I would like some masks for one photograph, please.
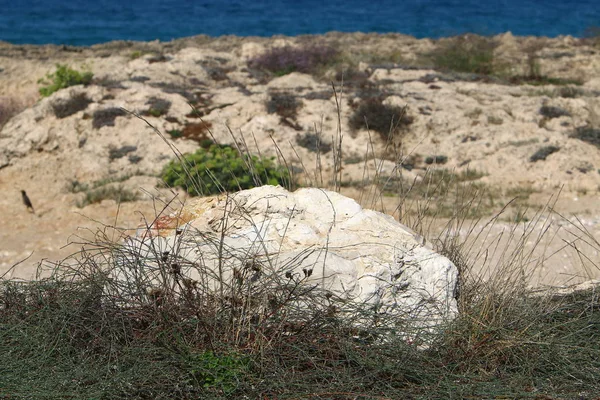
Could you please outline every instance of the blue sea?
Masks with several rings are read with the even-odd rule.
[[[415,36],[435,38],[465,33],[494,34],[510,31],[516,35],[558,36],[563,35],[583,36],[589,28],[600,26],[600,0],[381,0],[174,0],[0,0],[0,40],[21,44],[47,44],[88,45],[115,40],[148,41],[158,39],[162,41],[201,34],[216,36],[226,35],[257,36],[316,34],[332,31],[353,32],[396,32]]]

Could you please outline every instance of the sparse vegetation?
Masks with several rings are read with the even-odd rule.
[[[25,107],[25,103],[22,101],[12,97],[0,97],[0,129],[14,116],[23,111]]]
[[[332,149],[332,145],[328,143],[322,141],[322,138],[318,135],[314,133],[306,133],[302,135],[297,134],[295,140],[298,145],[307,149],[313,152],[319,152],[323,154],[329,153]],[[347,165],[349,162],[347,158],[345,161]]]
[[[600,148],[600,129],[594,127],[590,125],[585,125],[587,126],[579,127],[569,136],[572,138],[578,139],[593,145]]]
[[[494,79],[499,82],[521,85],[525,84],[538,86],[545,85],[581,85],[582,81],[578,79],[570,79],[550,77],[542,73],[542,69],[539,62],[538,51],[544,44],[537,43],[525,49],[526,65],[527,70],[524,74],[512,75],[507,72],[509,65],[496,61],[494,54],[497,45],[492,38],[468,34],[451,38],[442,39],[434,51],[429,56],[436,68],[442,71],[463,73],[468,75],[456,77],[463,80],[471,80]],[[475,77],[469,74],[476,74]]]
[[[567,116],[570,117],[571,113],[563,108],[555,106],[552,106],[544,105],[540,108],[539,112],[541,115],[548,119],[558,118],[563,116]]]
[[[114,148],[114,147],[109,149],[109,160],[112,161],[122,158],[126,156],[130,153],[134,152],[137,150],[137,146],[128,145],[118,148]]]
[[[170,101],[158,98],[152,97],[145,103],[150,107],[141,114],[154,117],[160,117],[168,113],[172,103]]]
[[[386,328],[385,314],[376,314],[377,322],[358,330],[351,321],[366,320],[376,315],[368,303],[350,307],[316,288],[304,286],[302,277],[271,271],[268,260],[248,255],[243,268],[232,272],[232,279],[222,281],[222,295],[209,284],[215,273],[199,265],[188,265],[176,248],[168,252],[153,240],[144,248],[116,244],[102,231],[74,257],[59,264],[51,277],[33,282],[0,280],[0,384],[4,392],[14,397],[58,397],[114,399],[150,398],[210,399],[233,398],[331,398],[445,398],[450,393],[457,397],[496,397],[527,398],[534,389],[536,395],[561,398],[590,397],[599,391],[600,353],[594,337],[600,320],[598,293],[592,290],[558,294],[533,294],[521,279],[523,268],[535,258],[524,247],[536,238],[537,230],[511,231],[515,246],[493,242],[488,249],[473,248],[469,241],[454,237],[451,232],[481,205],[455,183],[468,183],[484,175],[476,171],[428,170],[421,182],[405,186],[405,201],[418,201],[419,216],[403,215],[404,220],[419,231],[427,221],[422,219],[434,212],[449,216],[448,230],[431,239],[439,251],[451,258],[461,271],[461,289],[457,293],[460,315],[441,329],[428,334],[424,349],[407,339],[401,325],[391,331]],[[472,271],[476,260],[487,256],[489,250],[503,252],[503,267],[483,281]],[[512,219],[522,224],[545,224],[542,215],[521,208]],[[183,274],[191,268],[201,277],[193,281]],[[132,281],[111,279],[126,273]],[[117,236],[129,237],[129,233],[118,231]],[[524,197],[521,191],[508,193]],[[390,177],[380,181],[388,186]]]
[[[443,323],[438,330],[415,333],[396,320],[390,330],[389,317],[371,304],[351,304],[305,282],[307,272],[297,275],[272,268],[280,243],[267,256],[244,255],[239,269],[229,262],[238,255],[223,238],[230,224],[213,224],[217,239],[203,232],[199,239],[222,249],[218,265],[232,275],[227,278],[199,263],[190,263],[178,246],[183,241],[196,239],[177,230],[171,244],[155,235],[155,227],[184,213],[169,204],[146,224],[148,241],[139,247],[131,230],[107,225],[89,241],[77,244],[77,255],[52,265],[53,273],[28,282],[0,276],[0,397],[15,398],[132,399],[334,399],[537,398],[594,398],[600,391],[600,350],[597,339],[600,322],[600,299],[596,289],[557,293],[532,291],[525,279],[533,264],[543,266],[550,256],[534,254],[530,244],[543,247],[540,235],[553,234],[548,224],[558,215],[528,207],[526,202],[534,191],[531,187],[517,187],[498,193],[479,181],[486,173],[473,169],[454,170],[423,167],[447,163],[449,157],[428,151],[428,158],[417,154],[393,159],[395,167],[366,176],[360,186],[398,197],[398,218],[456,264],[460,274],[460,285],[455,294],[460,311],[457,319]],[[214,144],[208,121],[166,131],[173,138],[183,137],[198,141],[202,148],[166,165],[161,177],[168,186],[180,186],[192,195],[216,194],[268,184],[294,185],[291,169],[280,168],[273,159],[252,156],[235,146]],[[387,139],[409,127],[413,121],[402,108],[385,105],[382,97],[366,96],[358,103],[350,122],[354,129],[373,129]],[[81,194],[80,207],[107,199],[133,201],[139,195],[118,184],[129,179],[129,175],[87,184],[73,181],[68,191]],[[335,145],[323,144],[318,133],[297,134],[297,145],[341,158]],[[94,112],[93,127],[114,126],[115,118],[127,113],[114,107]],[[500,196],[515,198],[508,220],[519,224],[502,226],[501,234],[490,229],[504,218]],[[600,252],[600,244],[585,228],[574,225],[575,243],[587,243]],[[576,131],[577,138],[600,146],[600,131],[589,126]],[[344,164],[380,162],[378,157],[352,153]],[[133,155],[135,145],[110,149],[110,160]],[[560,148],[546,145],[530,157],[532,162],[544,159]],[[282,117],[295,119],[297,104],[284,108]],[[446,225],[439,234],[429,230],[440,219]],[[507,144],[520,147],[538,142],[539,138]],[[412,170],[410,180],[402,176],[403,170]],[[576,249],[580,259],[588,260],[581,249]]]
[[[292,72],[315,73],[327,65],[333,62],[339,53],[337,50],[324,44],[314,43],[297,47],[287,46],[273,48],[261,55],[252,59],[248,63],[250,67],[268,71],[272,73],[276,76],[282,76]]]
[[[529,159],[530,162],[534,162],[546,160],[546,158],[550,155],[559,151],[561,147],[550,145],[542,147],[535,152]]]
[[[85,93],[78,93],[64,101],[54,101],[52,104],[52,108],[54,113],[57,118],[65,118],[74,114],[80,111],[85,110],[92,101],[87,96]]]
[[[143,52],[139,50],[134,50],[136,51],[131,52],[129,56],[130,59],[133,60],[137,59],[143,56],[144,53]]]
[[[494,209],[501,196],[489,187],[476,181],[486,175],[482,172],[474,169],[465,169],[458,173],[442,168],[430,167],[420,172],[418,180],[407,180],[399,171],[393,175],[381,175],[359,181],[346,181],[341,183],[345,187],[355,187],[363,189],[373,185],[380,187],[383,195],[397,197],[404,212],[407,217],[416,214],[417,221],[423,218],[453,218],[460,214],[463,218],[474,219],[489,215]],[[402,168],[408,170],[414,170],[419,157],[410,157],[403,160],[401,164]]]
[[[118,203],[135,201],[139,199],[139,194],[135,191],[130,190],[122,186],[119,185],[115,186],[104,186],[94,189],[89,189],[84,192],[85,196],[84,198],[76,203],[77,207],[82,208],[86,207],[87,205],[99,203],[105,200],[113,200]]]
[[[183,133],[181,130],[177,129],[173,129],[171,130],[167,130],[166,132],[174,139],[180,138],[183,137]]]
[[[267,112],[271,114],[274,113],[278,114],[281,118],[295,120],[299,109],[302,105],[302,102],[296,98],[293,94],[281,92],[270,93],[270,97],[266,104]]]
[[[581,88],[574,86],[566,85],[568,86],[560,86],[556,88],[552,89],[543,89],[529,90],[527,95],[534,97],[547,97],[554,98],[558,97],[567,98],[577,98],[592,94],[585,90]]]
[[[89,183],[81,182],[77,180],[72,180],[66,190],[71,193],[83,193],[84,197],[78,200],[76,204],[78,208],[83,208],[88,205],[98,203],[104,200],[113,200],[119,203],[135,201],[139,199],[139,192],[128,189],[119,183],[129,180],[133,175],[131,174],[126,174],[120,176],[103,179]],[[143,173],[139,172],[134,175],[142,175]]]
[[[436,155],[434,156],[430,156],[426,157],[424,161],[426,165],[431,165],[433,164],[438,165],[442,165],[447,163],[448,159],[448,157],[444,155]]]
[[[172,161],[164,169],[162,178],[167,185],[181,187],[193,196],[216,194],[247,189],[265,184],[291,186],[290,175],[287,170],[276,166],[272,158],[260,158],[256,156],[241,154],[232,146],[213,144],[205,148],[198,149],[195,153],[184,156],[181,161]]]
[[[467,111],[464,113],[465,117],[472,119],[478,119],[479,117],[483,112],[484,111],[480,108],[475,108],[475,109],[468,111]]]
[[[400,107],[384,104],[382,98],[370,98],[362,100],[350,118],[349,123],[350,128],[355,131],[362,129],[369,129],[378,132],[382,137],[386,141],[398,133],[408,128],[413,122],[413,118],[407,115],[405,109]]]
[[[93,117],[92,126],[95,130],[105,126],[115,126],[115,118],[128,115],[126,111],[120,108],[110,108],[100,109],[94,112]]]
[[[56,71],[47,75],[45,79],[40,79],[39,83],[47,85],[39,89],[39,93],[44,97],[48,97],[55,92],[61,89],[76,85],[87,85],[92,82],[93,73],[89,72],[80,72],[70,68],[66,65],[62,64],[56,64]]]
[[[504,122],[502,118],[495,116],[488,116],[487,119],[488,123],[492,125],[502,125],[503,123]]]
[[[571,86],[563,86],[565,87],[560,87],[555,89],[553,94],[558,97],[567,98],[576,98],[581,97],[585,95],[585,91],[582,89],[577,87]]]
[[[439,45],[435,52],[431,56],[433,60],[435,67],[439,69],[452,71],[490,75],[496,72],[494,62],[494,52],[496,45],[492,40],[487,38],[473,35],[464,35],[449,40],[445,43]]]

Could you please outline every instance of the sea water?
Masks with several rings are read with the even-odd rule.
[[[510,31],[516,35],[556,36],[561,35],[583,36],[590,28],[600,26],[600,0],[380,0],[108,0],[0,0],[0,39],[11,43],[87,45],[115,40],[129,40],[146,41],[158,39],[164,41],[176,38],[201,34],[216,36],[226,35],[257,36],[316,34],[332,31],[353,32],[394,32],[412,35],[420,38],[448,36],[465,33],[494,34]]]

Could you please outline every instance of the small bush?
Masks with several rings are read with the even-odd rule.
[[[213,80],[218,82],[230,79],[227,74],[236,69],[232,67],[223,67],[212,65],[204,65],[204,69],[209,77]]]
[[[464,35],[456,38],[446,45],[442,46],[432,54],[433,61],[436,68],[453,71],[489,75],[494,73],[494,50],[496,46],[491,40],[483,37]]]
[[[548,119],[558,118],[564,116],[571,116],[571,113],[563,108],[554,106],[549,106],[545,105],[541,107],[539,111],[541,115]]]
[[[135,151],[137,150],[137,146],[123,146],[119,148],[113,148],[109,149],[109,157],[110,161],[124,157],[130,153]]]
[[[165,62],[170,60],[170,57],[168,57],[162,54],[157,54],[159,55],[153,55],[147,58],[148,63],[150,64],[154,63]]]
[[[493,116],[488,116],[487,119],[488,123],[494,125],[502,125],[503,123],[503,119],[499,117]]]
[[[365,71],[360,71],[355,68],[348,68],[341,70],[337,71],[335,77],[335,81],[341,84],[343,81],[344,87],[357,88],[363,88],[373,85],[369,80],[370,74]]]
[[[579,88],[572,86],[563,86],[565,87],[561,87],[554,90],[554,95],[559,97],[566,98],[576,98],[581,97],[585,95],[585,91]]]
[[[47,86],[40,88],[39,92],[43,97],[47,97],[59,90],[65,88],[76,85],[88,85],[91,81],[93,77],[93,73],[89,72],[81,72],[74,70],[63,64],[57,64],[55,73],[47,74],[46,79],[40,79],[38,83],[46,84]]]
[[[183,133],[181,130],[177,129],[175,129],[166,131],[173,139],[175,139],[183,137]]]
[[[600,129],[589,126],[584,126],[576,129],[570,136],[572,138],[578,139],[593,145],[600,148]]]
[[[272,93],[266,105],[269,114],[275,113],[284,118],[295,119],[297,115],[298,109],[302,106],[302,102],[297,99],[294,95],[286,93]]]
[[[145,103],[150,107],[142,113],[143,115],[157,117],[167,114],[170,108],[172,103],[170,101],[158,98],[152,97]]]
[[[448,159],[448,157],[444,155],[437,155],[433,156],[429,156],[425,158],[424,162],[428,165],[436,164],[437,165],[442,165],[447,163]]]
[[[56,101],[52,104],[52,108],[54,113],[56,117],[60,119],[65,118],[74,114],[80,111],[85,110],[92,101],[87,97],[85,93],[79,93],[63,101]]]
[[[319,136],[313,133],[306,133],[303,135],[296,135],[296,143],[302,147],[307,149],[313,152],[319,152],[323,154],[329,153],[332,149],[332,145],[328,143],[324,143]],[[346,163],[348,164],[348,160],[346,159]]]
[[[305,99],[310,100],[330,100],[333,95],[333,91],[329,90],[325,90],[327,91],[322,91],[310,92],[304,96]]]
[[[129,58],[132,60],[134,60],[141,57],[143,55],[142,51],[137,50],[130,53]]]
[[[94,112],[92,124],[93,128],[98,129],[105,126],[115,126],[115,119],[120,116],[124,116],[128,114],[122,108],[106,108]]]
[[[362,101],[350,118],[349,123],[351,129],[355,131],[361,129],[370,129],[381,134],[382,137],[387,140],[390,136],[407,127],[413,123],[413,118],[406,115],[405,110],[401,107],[385,105],[381,98],[369,98]]]
[[[585,29],[583,36],[583,43],[587,44],[593,47],[600,47],[600,26],[590,26]]]
[[[129,80],[133,82],[136,82],[143,83],[148,81],[152,79],[146,76],[134,76],[129,79]]]
[[[292,72],[313,73],[319,69],[333,62],[339,53],[337,50],[326,45],[312,44],[299,47],[286,46],[274,48],[261,55],[250,60],[248,64],[250,68],[256,68],[269,71],[277,76],[282,76]]]
[[[532,162],[536,162],[541,160],[545,160],[548,156],[560,150],[560,147],[554,146],[544,146],[536,151],[530,158],[529,161]]]
[[[535,86],[554,85],[558,86],[561,85],[582,85],[583,81],[579,79],[570,79],[550,77],[545,75],[542,75],[540,71],[537,75],[518,75],[509,77],[508,81],[513,84],[522,85],[526,84]]]
[[[272,158],[260,158],[256,156],[242,155],[232,146],[226,145],[213,144],[206,148],[198,149],[195,153],[184,156],[182,161],[172,161],[163,169],[162,178],[165,183],[172,187],[176,186],[181,187],[193,196],[216,194],[253,188],[264,184],[273,185],[289,185],[290,179],[289,172],[276,166]]]
[[[14,116],[21,112],[25,107],[24,103],[15,99],[11,97],[0,97],[0,129]]]

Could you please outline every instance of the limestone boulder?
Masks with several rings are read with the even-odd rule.
[[[155,273],[155,279],[165,278],[164,272],[158,266],[158,256],[176,260],[185,278],[204,282],[211,281],[215,291],[219,286],[219,281],[229,282],[236,272],[247,266],[249,260],[262,266],[251,279],[257,284],[274,273],[305,285],[312,285],[328,292],[346,303],[350,301],[368,305],[377,312],[398,316],[398,320],[424,327],[430,327],[453,318],[458,312],[455,298],[458,276],[457,268],[450,260],[427,247],[424,239],[388,215],[362,208],[357,202],[338,193],[316,188],[303,188],[292,193],[280,187],[264,186],[228,195],[198,199],[173,216],[159,218],[150,228],[144,228],[126,242],[138,259],[144,259],[145,277]],[[127,268],[120,268],[121,280],[132,280]],[[137,266],[131,274],[140,272]],[[124,265],[131,260],[120,260]]]

